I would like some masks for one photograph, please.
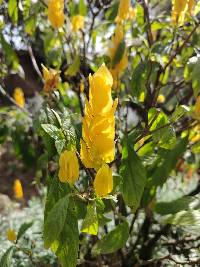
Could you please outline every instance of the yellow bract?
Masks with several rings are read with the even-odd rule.
[[[103,64],[94,75],[90,75],[89,79],[90,87],[89,98],[89,102],[86,98],[85,107],[85,115],[82,121],[82,139],[80,143],[81,145],[81,159],[86,168],[94,168],[98,170],[104,162],[108,163],[114,160],[115,148],[114,142],[115,132],[115,119],[114,115],[117,104],[117,99],[113,102],[111,94],[111,88],[113,83],[113,79],[111,74],[105,65]]]
[[[131,6],[131,1],[129,0],[120,0],[116,22],[120,22],[118,23],[125,21],[123,20],[131,19],[135,17],[135,12],[133,8]]]
[[[98,171],[95,178],[94,183],[94,187],[96,195],[97,195],[100,197],[105,197],[112,191],[113,187],[113,182],[112,171],[107,164],[103,164],[101,168]]]
[[[120,44],[123,42],[124,38],[124,32],[123,27],[121,24],[117,24],[114,34],[111,40],[111,43],[109,49],[108,54],[112,62],[114,58],[115,57]],[[114,88],[116,88],[118,84],[118,82],[123,72],[126,68],[128,64],[128,58],[125,50],[119,62],[113,66],[110,70],[112,74],[114,82]]]
[[[173,7],[172,8],[172,23],[175,24],[179,24],[177,25],[182,26],[184,24],[185,18],[187,11],[191,16],[195,3],[195,1],[193,0],[172,0]]]
[[[19,179],[17,179],[14,181],[13,192],[14,190],[14,195],[16,199],[22,199],[23,197],[23,190],[22,185]]]
[[[18,88],[15,88],[13,96],[14,99],[18,105],[19,106],[22,108],[25,106],[25,101],[24,94],[21,88],[17,87]]]
[[[62,27],[64,23],[65,18],[64,15],[64,0],[48,0],[48,18],[52,26],[56,29]]]
[[[84,16],[78,15],[76,15],[71,18],[72,31],[77,32],[79,30],[83,29],[84,27]]]
[[[59,82],[59,72],[56,70],[49,68],[51,69],[47,69],[44,65],[42,65],[43,71],[44,87],[44,91],[48,93],[49,93],[56,89],[57,86]]]
[[[59,161],[59,168],[60,166],[58,177],[59,175],[59,180],[64,183],[74,184],[77,179],[78,179],[79,175],[79,165],[77,156],[75,151],[68,151],[66,150],[62,153],[61,153]]]
[[[15,241],[17,237],[15,231],[12,229],[8,229],[6,233],[7,237],[8,240],[12,242],[14,242]]]

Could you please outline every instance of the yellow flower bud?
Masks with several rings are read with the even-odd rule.
[[[12,242],[16,241],[17,236],[16,235],[15,231],[12,229],[8,229],[6,233],[7,237],[8,240]]]
[[[157,102],[161,104],[165,102],[165,96],[162,94],[160,94],[157,99]]]
[[[76,15],[72,17],[71,19],[72,31],[74,32],[78,32],[76,31],[80,30],[84,28],[84,16],[78,15]]]
[[[74,184],[77,179],[78,179],[79,175],[79,165],[77,156],[75,151],[68,151],[66,150],[62,153],[61,153],[59,161],[59,168],[60,166],[58,177],[59,175],[59,180],[64,183]]]
[[[17,179],[14,181],[13,192],[14,190],[14,195],[16,199],[22,199],[23,197],[23,190],[22,185],[19,179]]]
[[[62,27],[64,23],[65,18],[64,15],[64,0],[48,0],[48,18],[52,26],[56,29]]]
[[[59,72],[56,70],[49,68],[51,69],[47,69],[43,64],[42,67],[43,71],[44,87],[44,91],[47,93],[49,93],[55,90],[58,85],[59,81]]]
[[[113,187],[113,182],[112,171],[107,164],[104,163],[98,171],[95,178],[94,183],[94,187],[96,195],[97,195],[100,197],[105,197],[112,191]]]
[[[18,88],[15,88],[13,96],[14,99],[18,105],[19,106],[22,108],[25,106],[25,101],[24,94],[21,88],[17,87]]]

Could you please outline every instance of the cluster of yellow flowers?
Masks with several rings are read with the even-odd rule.
[[[120,0],[117,17],[116,18],[116,26],[114,34],[112,37],[111,42],[109,46],[108,54],[111,60],[112,65],[110,69],[111,72],[114,80],[114,88],[117,88],[119,84],[119,80],[121,76],[126,68],[128,64],[128,59],[124,41],[124,30],[123,23],[127,20],[133,19],[135,16],[135,12],[133,8],[131,6],[130,0]],[[116,56],[116,52],[122,53],[122,54],[119,61],[115,63],[113,62]],[[122,51],[117,51],[120,50],[120,47]]]
[[[82,162],[86,168],[94,168],[97,172],[94,182],[94,188],[97,195],[101,197],[104,197],[112,191],[113,185],[112,171],[107,163],[114,161],[115,149],[115,145],[114,141],[115,133],[115,118],[114,114],[118,103],[117,99],[113,102],[111,94],[111,91],[113,83],[113,79],[111,74],[105,65],[103,64],[94,75],[89,76],[90,89],[89,96],[89,101],[85,98],[85,115],[82,122],[82,133],[80,157]],[[79,164],[75,151],[65,151],[60,155],[59,166],[60,167],[59,174],[59,178],[61,182],[66,182],[73,184],[78,179],[79,173]]]
[[[52,26],[56,29],[57,29],[63,26],[65,18],[64,15],[64,0],[48,0],[48,18]]]
[[[50,93],[55,90],[59,82],[59,80],[60,76],[58,71],[50,68],[51,69],[47,69],[44,65],[42,65],[43,71],[44,86],[44,90],[46,93]]]
[[[15,88],[14,92],[13,97],[15,101],[18,105],[19,107],[23,108],[25,105],[25,99],[23,91],[20,87],[16,87],[18,88]]]
[[[80,30],[84,28],[84,16],[80,15],[76,15],[72,17],[71,19],[72,31],[74,32],[78,32],[76,31]]]
[[[184,24],[185,18],[185,17],[187,13],[191,15],[195,4],[195,0],[173,0],[172,3],[173,4],[172,11],[172,23],[175,24],[179,24],[177,25],[182,26]]]

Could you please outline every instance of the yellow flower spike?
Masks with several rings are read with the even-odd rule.
[[[165,96],[162,94],[160,94],[157,99],[157,103],[160,103],[161,104],[165,102]]]
[[[197,118],[200,119],[200,96],[198,96],[196,100],[195,108],[194,111]]]
[[[114,141],[115,133],[115,119],[114,114],[118,103],[117,99],[113,102],[111,91],[113,80],[112,76],[107,68],[104,63],[97,71],[94,75],[89,75],[89,83],[90,87],[89,94],[89,101],[85,98],[85,115],[82,121],[82,138],[80,142],[81,148],[80,154],[83,164],[88,168],[93,168],[97,170],[102,166],[103,162],[108,163],[114,160],[115,150],[115,145]]]
[[[173,7],[172,8],[172,23],[175,24],[179,24],[177,25],[182,26],[184,24],[185,18],[186,13],[188,8],[188,0],[172,0]]]
[[[19,179],[17,179],[14,181],[13,192],[14,190],[14,195],[16,199],[22,199],[23,197],[23,190],[22,185]]]
[[[17,238],[15,231],[12,229],[8,229],[6,233],[7,239],[12,242],[15,242]]]
[[[51,69],[46,68],[42,63],[43,76],[44,82],[44,90],[46,93],[50,93],[55,90],[58,85],[60,76],[59,73],[60,72],[56,70],[49,68]]]
[[[57,29],[63,26],[65,18],[64,15],[64,0],[48,0],[48,18],[52,26],[56,29]]]
[[[98,171],[95,178],[94,183],[94,187],[96,195],[100,197],[105,197],[112,191],[113,187],[113,182],[112,171],[107,164],[104,163]]]
[[[72,17],[71,19],[72,31],[74,32],[78,32],[76,31],[80,30],[84,28],[84,16],[78,15],[76,15]]]
[[[18,88],[15,88],[13,96],[14,100],[15,100],[19,107],[24,108],[25,104],[25,99],[23,91],[20,87],[16,87]]]
[[[131,6],[131,1],[129,0],[120,0],[118,11],[118,13],[116,18],[116,22],[119,23],[120,23],[126,20],[131,19],[135,17],[135,13],[133,8]]]
[[[79,165],[77,156],[75,151],[68,151],[66,150],[62,153],[61,153],[59,161],[59,168],[60,166],[58,177],[59,175],[59,180],[64,183],[74,184],[75,183],[79,176]]]

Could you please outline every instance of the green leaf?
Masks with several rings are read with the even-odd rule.
[[[7,249],[7,250],[3,255],[0,261],[0,266],[3,267],[11,267],[11,263],[12,257],[14,251],[14,247],[12,245],[11,247]]]
[[[125,51],[126,45],[124,40],[122,40],[119,45],[117,49],[113,59],[112,62],[112,67],[116,67],[114,66],[117,65],[121,60],[123,56]]]
[[[178,120],[183,116],[189,112],[189,107],[185,105],[180,105],[179,107],[178,105],[172,115],[171,120],[172,122],[176,122]]]
[[[114,2],[110,4],[112,4],[110,8],[106,11],[105,16],[107,20],[114,21],[116,17],[118,12],[119,2],[117,1],[112,1]]]
[[[33,222],[29,222],[31,223],[25,223],[20,226],[17,237],[17,242],[25,233],[33,224]]]
[[[107,254],[112,253],[125,246],[127,240],[129,236],[129,226],[127,222],[123,222],[123,223],[116,226],[117,227],[102,238],[102,239],[97,242],[93,248],[92,253],[95,254]]]
[[[70,76],[75,76],[79,70],[80,66],[80,60],[79,56],[76,56],[74,61],[68,68],[65,72],[66,77],[67,75]]]
[[[68,205],[69,201],[69,196],[65,196],[58,201],[50,211],[44,224],[44,244],[45,248],[49,248],[52,243],[57,239],[64,226],[67,214]]]
[[[25,25],[25,29],[26,33],[30,34],[28,35],[33,35],[35,31],[36,25],[36,17],[32,15],[33,16],[31,16],[25,20],[24,25]]]
[[[155,108],[151,108],[148,113],[148,117],[149,125],[153,119],[154,120],[152,124],[150,130],[152,133],[152,137],[154,142],[158,144],[158,146],[168,149],[172,149],[174,146],[176,142],[176,135],[174,130],[172,126],[167,124],[169,124],[169,121],[167,115],[164,114],[164,112],[160,112],[158,113],[160,114],[156,115],[158,112]],[[154,121],[155,116],[156,118]]]
[[[148,66],[148,62],[146,60],[142,62],[141,62],[137,65],[133,71],[131,81],[131,87],[133,96],[139,97],[141,93],[144,88],[144,81],[146,74]]]
[[[188,210],[189,208],[190,202],[191,204],[194,200],[194,198],[193,197],[185,196],[178,199],[168,202],[160,202],[156,203],[155,208],[154,206],[154,211],[159,214],[164,215],[170,214],[174,214],[180,211],[184,210]]]
[[[17,68],[19,65],[18,57],[17,56],[11,45],[6,41],[3,35],[3,34],[0,33],[0,40],[2,47],[3,50],[6,56],[6,58],[8,62],[8,64],[12,65],[14,69],[18,69]]]
[[[66,141],[64,140],[66,139],[60,139],[55,141],[55,146],[57,150],[58,154],[61,154],[62,151],[65,146]]]
[[[120,168],[120,173],[123,179],[122,186],[122,191],[124,200],[127,205],[133,208],[133,210],[136,210],[140,204],[140,202],[143,192],[146,181],[146,172],[144,167],[140,159],[137,155],[133,148],[128,144],[123,147],[122,158],[122,162]]]
[[[82,225],[81,232],[83,232],[94,235],[97,235],[98,231],[98,220],[97,216],[95,203],[91,203],[93,204],[88,204],[87,209],[87,213]]]
[[[31,5],[31,0],[24,0],[22,1],[23,7],[23,16],[25,19],[29,16],[29,12]]]
[[[51,124],[43,124],[41,125],[45,132],[51,136],[54,140],[58,140],[58,139],[62,138],[62,131],[58,128],[55,126]]]
[[[10,17],[11,18],[13,23],[17,23],[18,19],[18,9],[17,0],[9,0],[8,3],[8,13]]]
[[[200,60],[198,60],[195,64],[193,69],[191,77],[192,81],[192,85],[194,93],[194,96],[197,97],[200,92]]]
[[[200,210],[189,210],[187,211],[181,211],[173,215],[166,217],[168,218],[164,220],[164,223],[169,224],[177,225],[182,226],[199,226],[200,224]]]
[[[55,243],[55,252],[58,257],[60,263],[62,267],[76,267],[77,265],[78,252],[79,244],[79,239],[78,222],[76,216],[73,215],[75,214],[69,213],[67,217],[63,228],[58,239]]]
[[[79,0],[79,14],[83,16],[86,16],[87,14],[87,7],[85,3],[85,0]]]
[[[151,184],[158,186],[162,186],[166,181],[169,176],[171,171],[174,169],[179,158],[182,156],[186,149],[187,148],[188,140],[189,139],[185,138],[180,140],[173,150],[169,150],[167,154],[166,152],[160,162],[160,163],[159,167],[158,165],[152,176],[152,180]]]

